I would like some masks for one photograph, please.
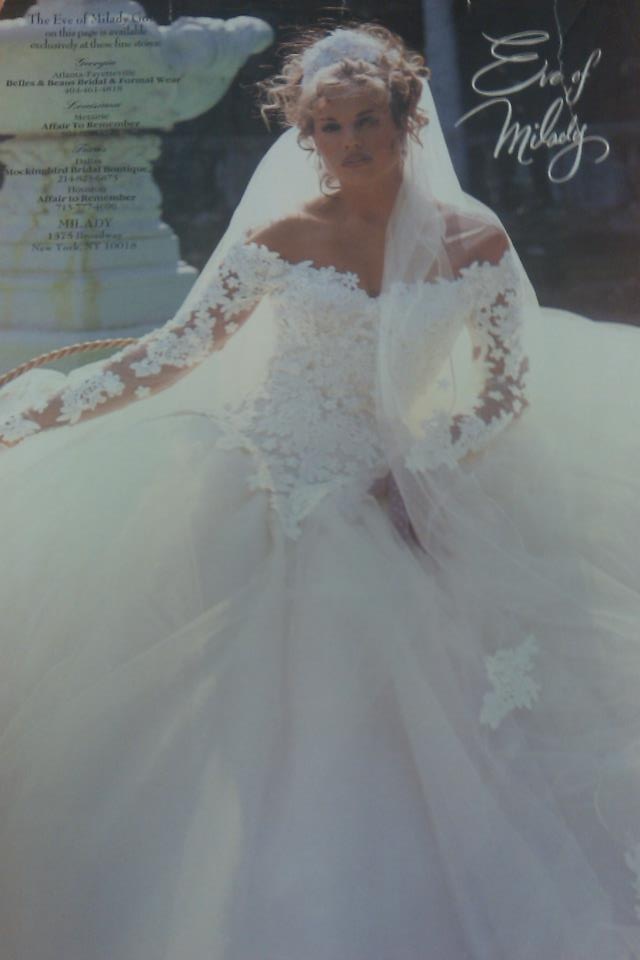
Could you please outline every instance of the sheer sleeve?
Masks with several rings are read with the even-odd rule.
[[[263,296],[277,289],[282,275],[282,261],[265,248],[251,243],[240,243],[231,247],[198,298],[191,294],[173,319],[117,353],[106,361],[91,366],[87,376],[79,376],[33,408],[5,413],[0,419],[0,442],[10,445],[51,426],[74,424],[88,417],[100,415],[151,395],[168,387],[215,351],[220,349],[248,318]]]
[[[473,304],[467,323],[473,349],[473,363],[480,385],[473,403],[469,408],[451,415],[440,413],[423,424],[423,433],[407,458],[408,467],[422,469],[447,464],[451,466],[480,452],[499,434],[522,414],[528,405],[525,380],[530,365],[523,349],[523,299],[520,278],[514,264],[512,253],[508,249],[497,264],[475,262],[461,271],[471,288]]]

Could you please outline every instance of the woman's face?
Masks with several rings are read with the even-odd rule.
[[[395,172],[402,167],[402,148],[404,136],[394,120],[388,104],[370,93],[354,92],[330,98],[325,96],[317,102],[313,110],[313,140],[328,173],[344,185],[368,184]]]

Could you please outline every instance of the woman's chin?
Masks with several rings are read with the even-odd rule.
[[[365,161],[342,166],[336,176],[342,186],[355,185],[370,182],[376,179],[380,172],[373,163],[369,161]]]

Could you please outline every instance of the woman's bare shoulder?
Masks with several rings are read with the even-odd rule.
[[[276,253],[283,259],[294,263],[303,258],[305,252],[312,251],[317,245],[326,222],[323,203],[315,201],[287,216],[271,222],[250,232],[246,241],[264,246]]]
[[[296,214],[270,223],[251,231],[247,237],[248,242],[264,246],[286,259],[291,259],[290,253],[295,250],[299,243],[301,235],[305,232],[303,223],[300,216]]]
[[[495,265],[499,263],[509,246],[509,238],[503,228],[474,214],[462,211],[451,205],[441,205],[440,210],[444,214],[446,242],[457,271],[475,262],[488,262]]]

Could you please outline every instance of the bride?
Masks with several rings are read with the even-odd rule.
[[[290,128],[262,160],[222,242],[175,319],[108,360],[63,375],[32,371],[0,394],[0,610],[0,919],[7,958],[27,960],[639,960],[640,950],[640,580],[638,331],[539,308],[522,266],[495,214],[461,191],[446,150],[422,60],[385,28],[363,25],[304,36],[264,91],[264,114],[279,113]]]

